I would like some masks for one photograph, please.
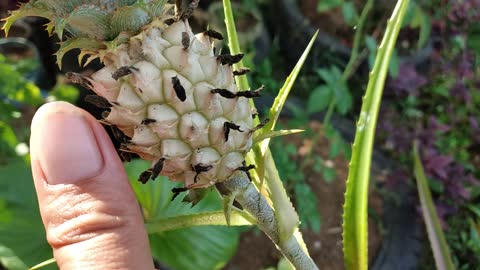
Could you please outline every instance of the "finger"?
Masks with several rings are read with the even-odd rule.
[[[31,155],[33,175],[43,222],[46,229],[47,239],[54,251],[54,255],[60,269],[146,269],[150,270],[154,268],[140,210],[120,160],[109,138],[102,127],[94,118],[84,111],[64,102],[57,102],[44,105],[37,112],[32,122],[31,147]]]

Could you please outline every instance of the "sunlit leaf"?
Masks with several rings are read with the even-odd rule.
[[[311,93],[307,102],[307,110],[309,113],[313,113],[322,111],[326,109],[330,103],[332,99],[333,94],[331,88],[325,85],[323,85],[314,89],[312,93]]]
[[[263,177],[266,176],[268,192],[267,200],[272,202],[275,209],[275,213],[277,220],[280,225],[280,237],[283,239],[291,236],[298,226],[299,221],[298,216],[293,207],[279,176],[268,147],[268,138],[259,146],[254,146],[253,150],[247,156],[247,162],[254,163],[257,167],[256,172],[252,173],[253,177],[258,181],[263,181]],[[310,42],[283,86],[274,102],[274,104],[270,110],[269,117],[270,121],[262,130],[273,130],[281,110],[297,76],[307,57],[308,53],[312,47],[316,38],[317,32]],[[223,0],[225,17],[227,27],[229,46],[232,54],[237,54],[241,52],[235,26],[231,3],[229,0]],[[248,87],[248,82],[245,76],[237,76],[237,84],[239,88]],[[297,239],[301,244],[304,240],[299,236]],[[242,67],[243,63],[241,61],[236,69]],[[263,193],[262,185],[259,190]]]
[[[364,270],[368,268],[368,210],[367,212],[368,201],[370,170],[372,155],[375,130],[383,90],[388,71],[389,64],[409,1],[407,0],[399,0],[387,25],[386,31],[382,42],[378,49],[378,53],[376,57],[375,62],[369,81],[359,117],[354,141],[347,182],[347,190],[345,195],[345,199],[343,221],[343,240],[345,264],[347,270]]]
[[[14,150],[18,142],[17,138],[13,130],[7,123],[3,122],[0,121],[0,152],[3,156],[9,153],[14,153]]]
[[[49,93],[49,95],[54,97],[56,101],[57,100],[64,101],[74,104],[77,100],[79,96],[79,90],[75,87],[71,85],[60,84],[53,88]]]
[[[36,265],[30,268],[29,270],[32,270],[45,269],[46,266],[51,265],[56,263],[56,259],[54,258],[50,258],[52,259],[47,260]]]
[[[213,191],[209,192],[199,203],[192,207],[191,203],[182,202],[186,194],[180,194],[176,199],[172,201],[173,194],[171,188],[179,186],[164,177],[160,177],[154,181],[150,181],[146,184],[142,184],[137,180],[139,175],[151,165],[147,161],[135,160],[124,165],[135,193],[142,207],[147,224],[147,228],[150,232],[150,242],[153,255],[162,262],[177,270],[202,269],[220,269],[234,253],[238,243],[239,231],[233,227],[210,226],[190,227],[195,225],[217,224],[221,222],[226,223],[222,207],[222,201],[219,195]],[[234,211],[232,218],[232,225],[236,225],[243,216]]]
[[[153,234],[149,236],[153,256],[172,268],[178,270],[209,270],[222,269],[234,254],[238,244],[238,231],[228,227],[209,226],[205,227],[195,227],[187,229],[182,229],[160,234]]]
[[[4,266],[6,269],[11,270],[25,270],[27,267],[20,258],[17,257],[12,250],[0,244],[0,266]]]
[[[40,216],[30,168],[24,161],[20,160],[10,162],[7,166],[0,167],[0,200],[5,200],[7,209],[11,212],[11,219],[7,220],[0,220],[0,244],[9,248],[27,265],[32,266],[49,259],[53,257],[52,250],[47,242],[43,224]],[[57,269],[56,265],[52,265],[42,269]]]
[[[299,133],[304,132],[304,130],[298,129],[292,129],[290,130],[281,130],[264,133],[259,134],[258,136],[254,136],[254,144],[260,143],[262,141],[266,139],[269,139],[277,137],[289,135]]]

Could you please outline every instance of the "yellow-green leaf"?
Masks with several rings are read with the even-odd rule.
[[[394,11],[387,25],[386,31],[382,42],[379,48],[374,66],[369,81],[359,117],[349,169],[345,199],[343,221],[343,240],[345,264],[347,270],[363,270],[368,269],[368,214],[367,210],[368,202],[368,190],[375,129],[383,90],[391,56],[410,0],[398,0]]]

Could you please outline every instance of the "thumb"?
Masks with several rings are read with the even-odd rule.
[[[54,102],[42,106],[37,112],[32,122],[31,147],[31,157],[34,182],[38,197],[40,209],[48,240],[54,251],[54,255],[60,269],[154,269],[141,214],[137,203],[120,160],[117,155],[109,138],[102,127],[94,118],[84,111],[64,102]]]

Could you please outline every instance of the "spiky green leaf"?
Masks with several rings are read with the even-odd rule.
[[[55,264],[56,263],[56,259],[54,258],[50,258],[52,259],[49,259],[34,266],[28,269],[30,270],[34,270],[43,269],[48,266],[51,265]]]
[[[264,194],[263,189],[267,190],[269,197],[266,199],[273,203],[277,220],[280,225],[280,236],[282,240],[289,237],[298,226],[299,222],[298,216],[287,194],[274,163],[273,158],[267,146],[266,152],[262,152],[259,145],[255,145],[252,150],[247,154],[246,161],[254,164],[258,167],[251,174],[260,190]],[[241,52],[231,4],[230,0],[223,0],[225,18],[227,29],[229,46],[232,54],[237,54]],[[246,76],[237,76],[236,81],[239,89],[249,89],[249,85]],[[238,69],[244,67],[242,60],[233,68]],[[295,235],[298,241],[302,244],[303,240],[300,235]],[[265,185],[263,185],[264,171],[267,180]],[[259,120],[255,118],[255,123],[258,124]],[[251,105],[254,107],[253,100]]]
[[[223,211],[205,212],[197,214],[182,215],[174,217],[159,219],[145,225],[149,234],[160,233],[174,230],[199,226],[212,226],[210,225],[219,226],[245,226],[252,225],[256,223],[253,217],[242,211],[233,209],[230,213],[230,219],[228,224],[226,221],[225,215]]]
[[[81,33],[81,36],[101,40],[112,38],[108,36],[110,32],[109,21],[109,14],[105,11],[95,6],[91,5],[83,5],[78,7],[67,17],[66,21],[71,29],[77,33]]]
[[[364,270],[368,268],[368,215],[367,211],[368,201],[368,191],[372,153],[375,130],[381,99],[386,77],[388,73],[389,62],[401,27],[403,18],[406,12],[408,6],[409,0],[399,0],[396,6],[391,18],[388,23],[384,38],[379,48],[375,64],[371,73],[357,126],[349,172],[345,197],[343,221],[343,240],[345,264],[347,270]]]
[[[17,21],[23,18],[32,16],[41,17],[49,19],[54,17],[54,13],[50,10],[45,7],[47,6],[33,2],[26,3],[21,5],[20,8],[10,13],[10,16],[3,20],[5,22],[1,29],[8,35],[10,29],[13,24]]]
[[[70,51],[74,49],[80,49],[85,52],[95,52],[106,47],[102,42],[88,38],[71,38],[73,39],[68,39],[60,44],[60,48],[55,55],[57,59],[57,63],[61,70],[62,63],[62,60],[65,54]]]
[[[227,225],[230,226],[231,224],[231,217],[233,205],[235,198],[236,195],[235,194],[231,194],[223,197],[223,202],[224,214]]]
[[[270,139],[276,137],[284,136],[299,133],[303,132],[306,130],[296,129],[292,129],[290,130],[282,130],[267,132],[261,133],[257,135],[254,136],[253,143],[255,144],[260,143],[266,139]]]
[[[130,31],[135,32],[139,30],[143,26],[150,22],[152,18],[144,8],[137,6],[126,6],[117,10],[113,15],[111,19],[111,35],[116,36],[124,31]]]
[[[277,122],[279,116],[282,110],[288,96],[302,68],[315,41],[318,34],[318,30],[311,39],[310,41],[296,65],[290,74],[287,78],[284,84],[280,90],[269,112],[269,117],[270,121],[267,125],[265,129],[270,131],[274,129]]]

